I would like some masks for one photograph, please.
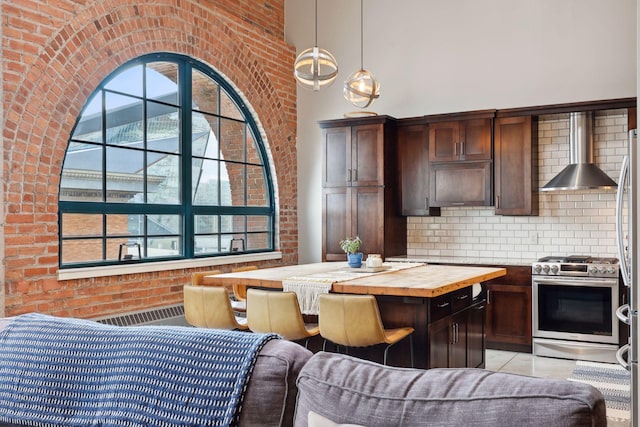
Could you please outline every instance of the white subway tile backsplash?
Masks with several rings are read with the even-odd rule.
[[[409,217],[407,226],[408,238],[407,254],[411,256],[451,256],[475,258],[479,257],[529,262],[546,255],[588,255],[608,257],[616,256],[615,239],[615,191],[587,190],[563,192],[539,192],[539,217],[494,215],[494,207],[462,208],[442,208],[442,217]],[[594,135],[594,162],[617,182],[622,158],[626,154],[627,134],[627,119],[626,110],[612,110],[596,113]],[[543,186],[569,163],[569,114],[540,116],[538,126],[539,187]]]

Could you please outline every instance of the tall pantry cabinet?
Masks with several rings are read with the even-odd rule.
[[[322,131],[322,186],[323,204],[322,261],[346,261],[346,256],[339,246],[339,242],[346,237],[359,236],[363,242],[361,250],[366,255],[372,253],[381,254],[383,258],[406,254],[406,218],[402,217],[400,211],[396,146],[396,120],[388,115],[370,117],[320,121],[319,125]]]

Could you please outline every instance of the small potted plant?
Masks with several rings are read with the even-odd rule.
[[[340,241],[339,245],[343,251],[347,254],[348,266],[355,268],[359,268],[361,267],[363,255],[360,249],[362,242],[358,235],[354,237],[348,237]]]

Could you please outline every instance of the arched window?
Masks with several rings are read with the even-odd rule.
[[[140,57],[122,66],[106,79],[89,99],[77,121],[69,141],[62,171],[59,196],[60,246],[60,267],[114,264],[132,260],[151,261],[270,251],[274,248],[274,210],[273,190],[266,154],[255,120],[231,85],[211,68],[188,57],[166,53]]]

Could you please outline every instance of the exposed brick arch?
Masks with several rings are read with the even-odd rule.
[[[297,255],[295,116],[295,84],[290,72],[295,52],[281,38],[273,38],[273,28],[260,27],[234,14],[231,0],[209,8],[196,2],[163,0],[144,5],[129,0],[119,1],[115,7],[108,0],[88,3],[73,10],[54,10],[43,1],[49,13],[30,12],[3,4],[3,15],[19,16],[11,22],[24,23],[20,29],[3,29],[3,38],[10,39],[10,48],[3,53],[3,61],[9,77],[3,82],[4,102],[4,167],[6,216],[4,233],[5,255],[6,315],[35,311],[87,317],[181,301],[181,285],[188,281],[189,271],[152,273],[139,277],[117,277],[61,282],[56,281],[58,245],[57,208],[59,179],[68,139],[75,121],[93,90],[116,68],[131,59],[154,52],[172,52],[190,56],[210,65],[234,83],[260,119],[272,156],[272,171],[278,190],[280,248],[285,254],[285,263],[295,262]],[[36,19],[41,21],[38,37],[27,37],[34,31],[28,24]],[[271,9],[261,3],[252,6],[256,15],[264,13],[260,8]],[[278,12],[284,15],[283,2],[277,2]]]

